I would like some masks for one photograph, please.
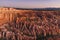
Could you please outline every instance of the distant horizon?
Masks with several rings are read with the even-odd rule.
[[[0,7],[9,7],[22,8],[54,8],[52,7],[56,8],[60,8],[60,0],[0,0]]]
[[[4,6],[0,6],[0,8],[24,8],[22,7],[12,7]],[[60,7],[42,7],[45,8],[60,8]],[[28,9],[27,7],[26,9]],[[34,9],[33,7],[32,9]]]
[[[24,8],[22,7],[11,7],[3,6],[5,7],[1,6],[0,7],[1,8]],[[60,7],[44,7],[47,8],[60,8]],[[26,8],[26,9],[30,9],[30,8]],[[33,8],[31,8],[31,9],[35,9]],[[43,9],[42,7],[41,9]],[[38,8],[37,7],[37,9],[38,9]]]

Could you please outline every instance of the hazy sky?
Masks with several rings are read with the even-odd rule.
[[[6,6],[7,7],[13,7],[26,8],[41,8],[52,7],[56,7],[56,8],[60,7],[60,0],[0,0],[0,7],[4,6],[2,7]]]

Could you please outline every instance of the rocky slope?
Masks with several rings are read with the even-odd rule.
[[[60,36],[59,38],[60,34],[60,11],[42,11],[28,10],[19,10],[12,8],[0,8],[0,38],[3,40],[52,40],[57,39],[55,40],[60,40]]]

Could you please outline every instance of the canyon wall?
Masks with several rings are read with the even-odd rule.
[[[20,20],[25,18],[31,16],[31,18],[38,17],[42,14],[48,14],[46,15],[50,14],[54,16],[57,15],[56,17],[60,20],[59,17],[60,17],[59,14],[60,16],[60,11],[39,11],[27,10],[19,10],[12,8],[0,8],[0,25],[4,24],[5,23],[15,21],[13,20],[17,19],[18,14],[20,17],[21,15],[21,19]]]

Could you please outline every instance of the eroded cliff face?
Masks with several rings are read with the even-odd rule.
[[[11,18],[12,18],[14,13],[12,12],[14,11],[11,7],[10,9],[6,8],[0,8],[0,25],[1,25],[8,22],[12,20]]]
[[[0,8],[0,25],[4,24],[5,23],[12,22],[17,16],[17,14],[21,14],[19,15],[23,16],[25,12],[29,12],[26,10],[17,10],[13,8]]]
[[[55,16],[58,18],[60,17],[60,12],[58,11],[39,11],[27,10],[19,10],[12,8],[0,8],[0,25],[2,25],[2,24],[14,21],[16,18],[17,20],[19,16],[20,18],[18,19],[23,20],[24,20],[28,17],[32,19],[36,18],[41,17],[44,15],[48,17],[50,17],[52,14],[52,17]],[[50,16],[47,16],[48,15]],[[59,20],[60,20],[60,19],[59,18]]]
[[[0,39],[2,36],[4,40],[5,37],[7,40],[9,39],[9,37],[13,40],[13,39],[16,40],[14,39],[19,40],[37,40],[41,39],[42,40],[47,40],[45,39],[49,40],[50,37],[52,40],[56,39],[57,40],[59,38],[60,38],[59,35],[60,37],[60,11],[41,11],[27,10],[19,10],[12,8],[0,8]],[[52,37],[53,35],[53,39]],[[3,29],[4,29],[4,30],[3,31]],[[3,33],[2,34],[2,32],[3,32]],[[9,34],[10,34],[10,35],[9,36]],[[5,35],[7,36],[4,36]],[[48,37],[49,37],[49,38],[48,39]],[[59,39],[59,40],[60,40],[60,39]]]

